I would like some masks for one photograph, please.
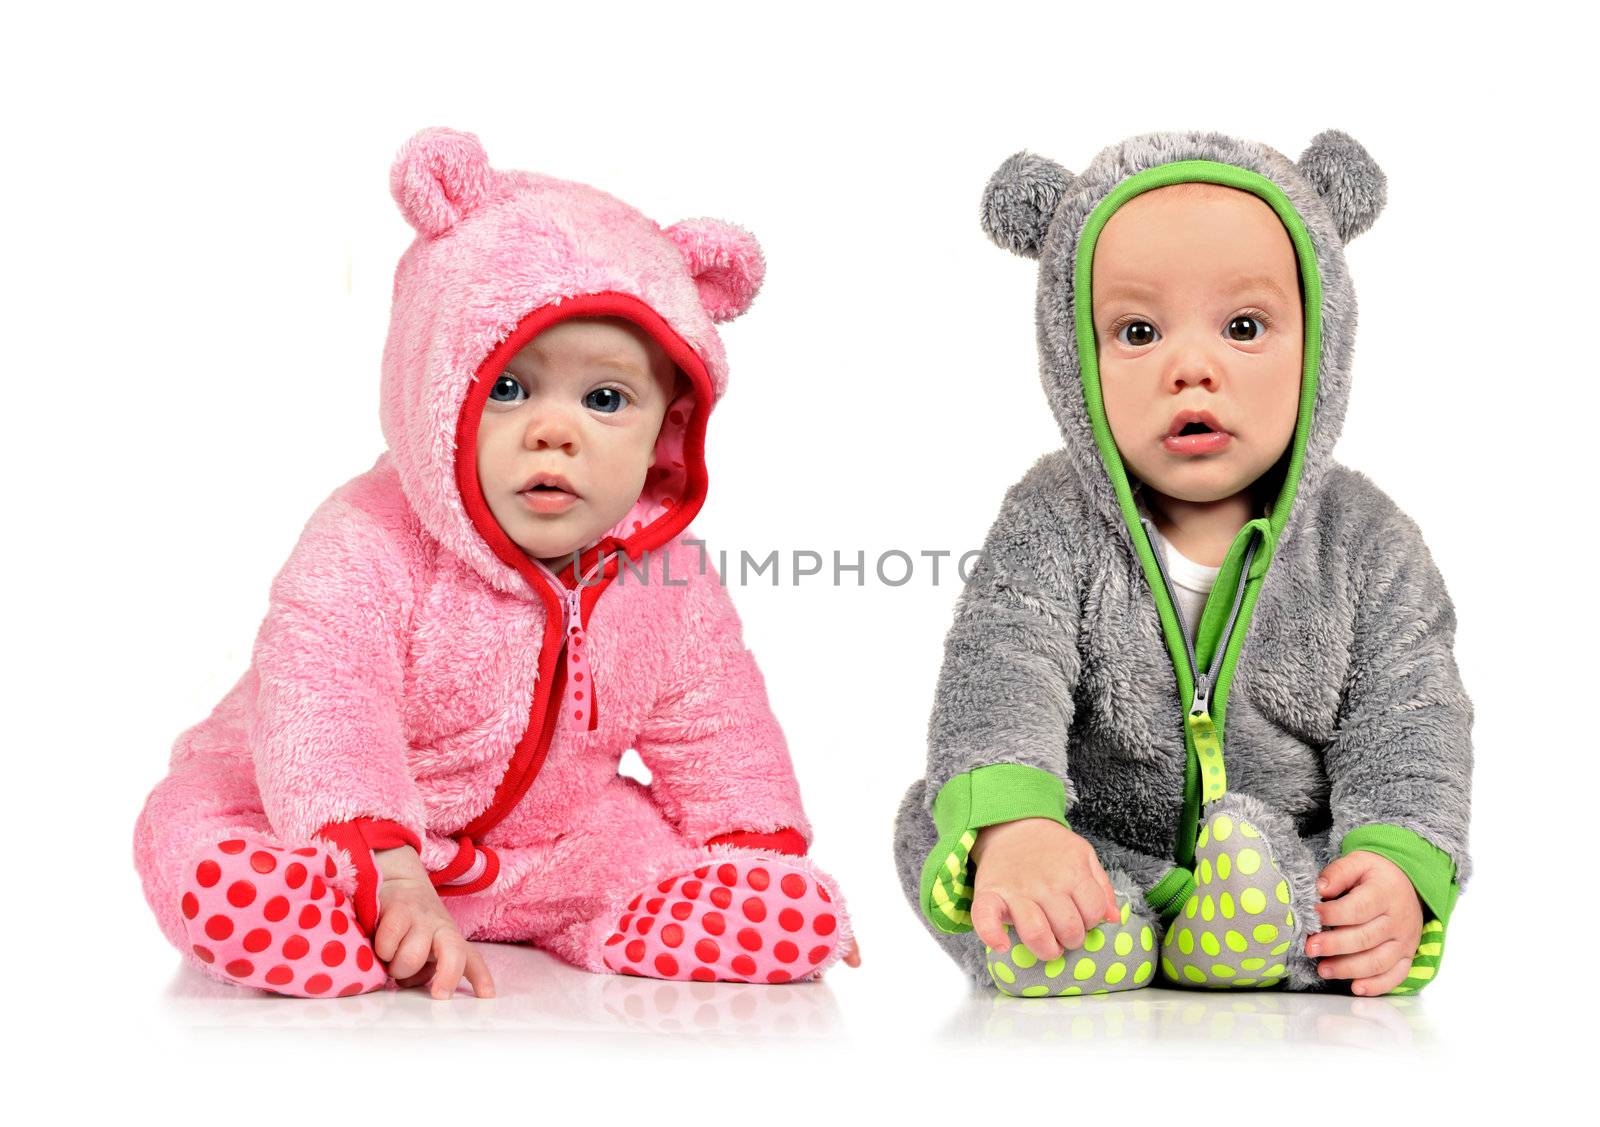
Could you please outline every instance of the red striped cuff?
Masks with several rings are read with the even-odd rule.
[[[409,845],[420,853],[422,844],[414,834],[398,823],[384,819],[358,818],[347,821],[328,823],[314,835],[349,853],[356,871],[356,883],[352,904],[359,925],[369,937],[375,929],[378,919],[378,887],[380,879],[374,856],[374,851]]]

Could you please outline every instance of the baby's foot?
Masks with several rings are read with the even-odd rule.
[[[986,947],[988,970],[995,985],[1002,993],[1022,997],[1071,996],[1129,990],[1149,985],[1155,964],[1153,921],[1132,911],[1131,901],[1120,904],[1120,921],[1097,926],[1087,933],[1082,946],[1048,962],[1041,959],[1007,929],[1013,944],[1005,954]]]
[[[826,887],[814,875],[776,858],[732,856],[665,879],[634,896],[604,946],[604,964],[618,973],[677,980],[783,983],[813,977],[838,949],[844,929],[842,915]]]
[[[1203,825],[1197,838],[1196,889],[1166,932],[1161,959],[1163,977],[1179,985],[1223,988],[1276,986],[1286,976],[1286,958],[1293,943],[1295,921],[1290,887],[1270,844],[1255,826],[1238,815],[1217,814]]]
[[[378,988],[387,979],[368,938],[361,932],[344,894],[326,883],[338,870],[329,852],[312,846],[290,850],[256,839],[234,837],[203,850],[185,876],[181,908],[193,955],[226,980],[286,995],[310,997],[358,994]]]

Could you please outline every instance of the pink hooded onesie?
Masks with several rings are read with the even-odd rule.
[[[680,979],[784,982],[818,975],[849,948],[849,925],[833,882],[803,857],[811,836],[788,753],[730,598],[689,527],[707,492],[704,440],[709,412],[726,387],[727,364],[714,324],[744,312],[762,281],[761,252],[748,232],[715,220],[689,220],[665,229],[602,191],[528,172],[494,170],[474,135],[429,128],[408,141],[391,168],[391,192],[418,235],[398,263],[382,370],[381,419],[388,450],[318,507],[274,584],[248,669],[210,716],[182,734],[137,823],[133,851],[146,896],[166,936],[199,967],[226,980],[295,995],[359,993],[386,981],[368,940],[379,914],[373,850],[411,843],[467,938],[531,942],[580,967]],[[498,527],[478,486],[476,425],[498,372],[541,330],[573,316],[624,317],[661,344],[691,388],[669,404],[643,491],[630,513],[559,575],[530,558]],[[617,775],[620,757],[635,748],[653,776],[648,786]]]

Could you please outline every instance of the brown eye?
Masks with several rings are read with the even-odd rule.
[[[1137,320],[1124,325],[1117,331],[1117,339],[1123,343],[1135,347],[1140,347],[1154,342],[1157,337],[1156,331],[1152,325],[1145,321]]]
[[[1234,317],[1230,322],[1228,332],[1231,339],[1242,342],[1248,342],[1258,339],[1264,330],[1264,326],[1257,318],[1249,316]]]

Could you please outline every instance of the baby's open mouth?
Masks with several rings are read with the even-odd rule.
[[[576,497],[576,491],[563,475],[545,472],[540,472],[527,480],[519,492],[525,494],[567,494]]]
[[[1216,453],[1225,449],[1234,441],[1232,437],[1208,411],[1184,410],[1174,416],[1162,441],[1163,446],[1171,453],[1186,456]]]

